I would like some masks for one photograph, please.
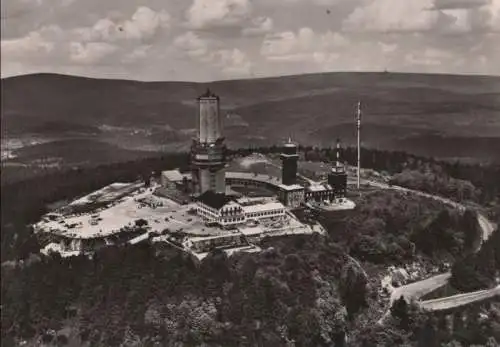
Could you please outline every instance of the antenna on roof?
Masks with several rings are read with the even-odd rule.
[[[361,118],[361,103],[362,102],[358,101],[357,106],[356,120],[357,134],[357,185],[358,191],[360,188],[360,163],[361,159],[360,152],[360,138]]]

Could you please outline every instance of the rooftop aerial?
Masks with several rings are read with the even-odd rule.
[[[203,94],[199,96],[199,99],[204,98],[215,98],[219,99],[219,96],[218,96],[214,93],[208,88],[207,89]]]
[[[293,142],[292,141],[291,136],[290,138],[289,136],[288,141],[289,142],[285,143],[285,147],[296,147],[297,145]]]

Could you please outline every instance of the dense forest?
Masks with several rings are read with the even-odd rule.
[[[393,152],[362,148],[361,153],[362,168],[368,168],[394,175],[393,183],[403,185],[413,189],[420,190],[448,197],[458,201],[471,200],[487,205],[495,202],[499,204],[500,196],[500,165],[496,164],[467,164],[457,161],[453,162],[441,161],[431,158],[422,157],[399,151]],[[335,150],[331,148],[319,148],[305,147],[300,149],[304,152],[305,160],[318,161],[330,161],[335,159]],[[343,150],[342,156],[349,165],[356,165],[357,159],[357,153],[355,148],[350,147]]]
[[[480,309],[487,312],[489,320],[462,325],[459,332],[438,333],[440,321],[436,317],[399,302],[392,309],[393,318],[383,328],[373,324],[382,310],[377,273],[388,265],[417,261],[434,266],[445,260],[453,262],[453,285],[462,290],[490,287],[499,268],[499,235],[498,230],[478,254],[472,254],[471,248],[478,236],[474,211],[459,213],[428,199],[408,197],[401,193],[376,191],[365,194],[359,202],[356,213],[318,216],[329,232],[325,237],[292,237],[262,241],[263,253],[251,255],[243,254],[229,258],[216,251],[199,267],[181,255],[155,245],[102,249],[90,259],[84,256],[66,259],[36,255],[40,245],[28,226],[46,212],[47,204],[85,194],[113,182],[141,179],[155,172],[177,167],[188,168],[188,155],[170,154],[159,158],[59,172],[2,187],[2,346],[12,345],[20,338],[59,345],[68,343],[110,346],[137,346],[161,344],[169,346],[339,346],[346,345],[373,346],[374,340],[381,345],[411,346],[415,345],[436,346],[447,343],[480,344],[493,343],[490,337],[500,341],[500,312],[498,306],[487,304]],[[439,172],[443,184],[452,180],[468,181],[475,193],[467,197],[484,204],[494,204],[500,190],[498,167],[484,167],[444,163],[397,152],[367,151],[363,152],[365,166],[395,174],[406,170]],[[307,159],[328,161],[335,155],[331,149],[301,148]],[[279,147],[233,150],[230,155],[244,155],[252,152],[277,153]],[[354,152],[347,149],[345,155],[348,161],[354,161]]]
[[[479,252],[475,253],[469,253],[457,259],[453,266],[452,271],[451,285],[456,288],[464,292],[493,287],[496,283],[495,279],[499,278],[500,266],[500,231],[498,228],[482,246]],[[496,225],[500,225],[500,220],[498,220]]]
[[[133,247],[102,249],[90,259],[83,256],[67,259],[34,256],[15,266],[2,266],[2,346],[10,346],[18,337],[57,344],[116,346],[269,346],[372,346],[376,343],[383,346],[436,346],[456,340],[468,345],[485,343],[493,338],[500,342],[500,308],[484,303],[475,314],[485,311],[489,319],[475,320],[473,315],[458,329],[443,333],[439,317],[421,312],[414,307],[399,302],[393,307],[391,319],[383,326],[374,325],[381,299],[376,288],[378,284],[336,244],[321,236],[264,240],[265,251],[256,255],[242,254],[227,259],[224,253],[214,252],[199,268],[182,255],[146,244]]]

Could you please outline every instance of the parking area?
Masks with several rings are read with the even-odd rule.
[[[161,233],[165,231],[174,232],[183,232],[195,235],[216,235],[225,232],[215,227],[208,227],[192,212],[193,204],[181,205],[167,198],[155,196],[152,189],[137,191],[112,203],[106,208],[90,213],[61,216],[52,219],[46,218],[35,225],[37,231],[54,233],[70,237],[89,238],[107,236],[117,232],[124,227],[132,227],[140,220],[146,221],[151,232]]]

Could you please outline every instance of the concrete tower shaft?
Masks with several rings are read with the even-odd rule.
[[[219,97],[213,94],[208,89],[207,92],[198,98],[198,141],[201,143],[215,143],[218,139],[222,137],[222,121],[220,114]]]
[[[197,118],[198,132],[196,139],[194,139],[191,149],[191,159],[193,190],[193,195],[200,195],[209,190],[221,194],[225,194],[225,177],[226,155],[226,149],[222,135],[222,123],[219,114],[219,97],[207,90],[208,91],[198,98],[198,114]]]
[[[297,180],[298,158],[299,160],[298,149],[297,144],[293,143],[290,138],[284,146],[283,152],[281,153],[280,158],[282,162],[282,184],[287,185],[291,185],[296,184]]]

